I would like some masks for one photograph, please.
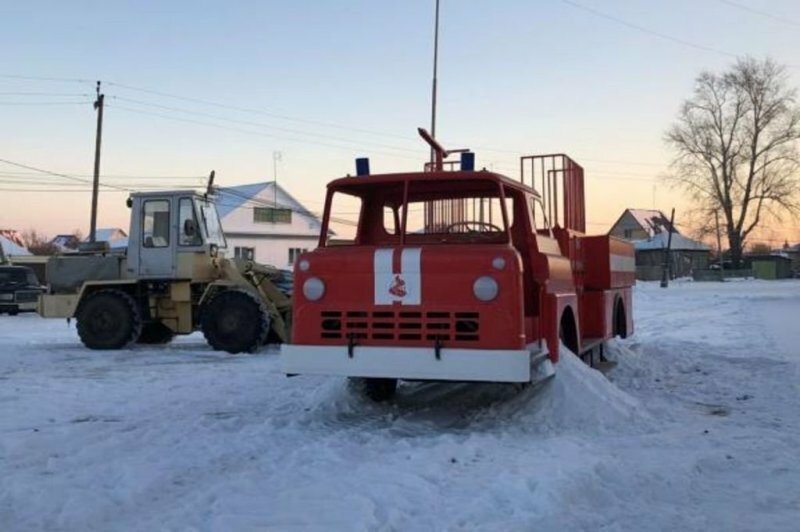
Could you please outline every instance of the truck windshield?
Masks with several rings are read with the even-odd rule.
[[[220,224],[216,208],[214,204],[205,200],[198,200],[200,214],[207,237],[208,243],[216,245],[221,248],[226,248],[226,243],[224,233]]]
[[[360,210],[353,237],[349,239],[327,240],[327,244],[397,245],[402,242],[412,244],[485,243],[508,243],[508,229],[512,222],[510,218],[513,212],[501,194],[501,186],[497,181],[473,179],[466,180],[416,179],[407,181],[370,183],[367,177],[363,182],[357,182],[331,190],[332,197],[325,215],[330,226],[347,213],[337,213],[334,208],[338,204],[352,204],[352,201],[337,201],[337,197],[344,196],[359,200]]]

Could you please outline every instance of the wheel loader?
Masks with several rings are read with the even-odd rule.
[[[39,299],[39,314],[47,318],[76,318],[78,336],[87,348],[104,350],[120,349],[135,343],[148,344],[166,344],[177,334],[188,334],[200,329],[212,348],[232,353],[253,352],[266,343],[289,342],[291,309],[291,273],[243,259],[225,257],[226,243],[212,195],[179,191],[132,193],[128,199],[131,214],[128,246],[124,253],[113,253],[106,242],[91,243],[78,253],[55,256],[49,259],[47,266],[48,290]]]

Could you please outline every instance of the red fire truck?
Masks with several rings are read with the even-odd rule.
[[[449,153],[423,130],[419,130],[437,156],[424,172],[372,175],[362,159],[357,176],[336,179],[328,187],[319,247],[296,260],[292,343],[282,347],[282,370],[287,374],[326,374],[358,378],[368,396],[379,401],[393,396],[398,380],[531,382],[558,361],[560,343],[592,365],[603,360],[603,343],[616,335],[624,337],[633,331],[631,289],[636,271],[632,244],[609,236],[585,236],[583,169],[564,154],[521,157],[519,181],[485,170],[474,171],[474,154],[461,149],[461,161],[445,161]],[[341,198],[360,206],[356,232],[352,241],[332,241],[329,231],[334,207]]]

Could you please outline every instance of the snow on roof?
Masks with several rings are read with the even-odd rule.
[[[0,236],[0,247],[1,245],[6,256],[27,256],[32,255],[27,249],[13,242],[9,239],[3,236]]]
[[[312,213],[282,187],[272,182],[263,182],[259,183],[229,187],[224,187],[217,189],[217,197],[216,202],[217,210],[221,219],[228,215],[234,210],[244,205],[247,201],[264,192],[270,197],[275,186],[277,186],[278,198],[278,208],[287,208],[293,211],[313,219],[318,220],[317,216]],[[264,206],[270,207],[272,202],[268,201]]]
[[[666,228],[670,227],[669,219],[659,210],[645,209],[627,209],[637,222],[651,237],[657,234],[668,232]]]
[[[227,187],[222,187],[217,189],[216,206],[220,218],[224,218],[234,210],[240,207],[248,201],[267,188],[271,183],[265,182],[252,184]]]
[[[672,233],[671,250],[692,251],[709,251],[710,247],[700,242],[692,240],[678,233]],[[661,232],[646,240],[637,240],[633,241],[634,246],[637,251],[654,250],[659,250],[667,248],[669,234],[665,232]]]
[[[104,241],[111,242],[125,238],[127,238],[126,232],[119,228],[101,228],[96,230],[96,236],[95,240],[100,242]],[[84,242],[90,241],[88,235]]]

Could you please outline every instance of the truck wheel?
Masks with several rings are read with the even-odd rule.
[[[270,326],[270,318],[262,302],[255,296],[246,291],[233,289],[222,291],[213,297],[202,309],[201,328],[208,343],[213,349],[226,351],[233,354],[244,352],[254,352],[265,342]]]
[[[88,296],[80,303],[76,313],[78,335],[85,346],[91,349],[104,350],[120,349],[132,343],[140,336],[142,325],[139,309],[134,299],[123,291],[112,289],[96,291]]]
[[[148,322],[143,325],[141,332],[136,342],[140,344],[165,344],[170,342],[174,336],[174,332],[167,326],[160,322]]]
[[[391,399],[395,395],[398,383],[397,379],[385,378],[350,378],[355,386],[363,395],[376,402],[384,402]]]

